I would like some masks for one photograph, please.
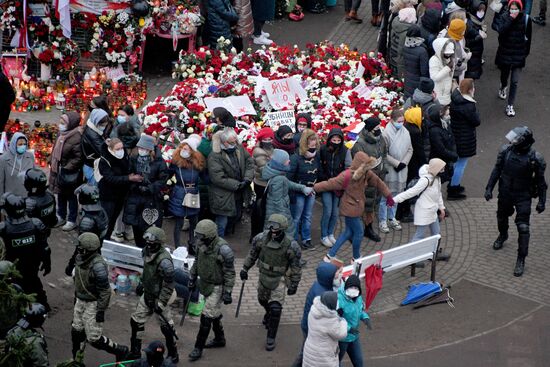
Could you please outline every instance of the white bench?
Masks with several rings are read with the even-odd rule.
[[[431,259],[431,281],[435,281],[436,265],[435,257],[436,258],[440,235],[436,235],[419,240],[380,252],[383,254],[381,266],[384,272],[394,271],[412,265],[411,270],[411,276],[415,276],[415,264],[419,262]],[[376,253],[355,260],[354,264],[344,267],[343,272],[344,277],[354,274],[358,275],[360,278],[364,277],[364,269],[373,264],[378,264],[380,260],[380,254]]]
[[[105,260],[110,265],[139,272],[141,273],[143,269],[142,249],[138,247],[106,240],[105,239],[102,246],[101,253]],[[189,270],[193,264],[195,258],[184,258],[178,257],[171,253],[175,269],[185,269]]]

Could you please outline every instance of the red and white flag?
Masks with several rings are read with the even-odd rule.
[[[63,33],[66,38],[71,38],[72,32],[71,28],[70,11],[70,0],[55,0],[54,5],[55,3],[55,12],[56,16],[59,20]]]

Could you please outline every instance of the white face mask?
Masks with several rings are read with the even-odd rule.
[[[348,288],[345,292],[346,296],[347,296],[353,299],[358,297],[360,293],[359,289],[352,287],[353,288]]]
[[[148,150],[140,148],[138,148],[138,152],[139,156],[140,156],[144,157],[149,155],[151,153]]]
[[[59,126],[58,124],[59,132],[63,132],[67,131],[67,125],[63,124],[59,124]]]
[[[184,159],[188,159],[191,155],[189,151],[185,150],[181,150],[180,152],[180,156]]]
[[[124,149],[122,149],[114,151],[110,149],[109,148],[110,153],[116,158],[118,159],[122,159],[124,156]]]
[[[519,9],[510,9],[510,14],[513,15],[518,14],[520,12]]]
[[[482,19],[484,17],[485,13],[484,11],[478,11],[476,14],[476,16],[480,19]]]

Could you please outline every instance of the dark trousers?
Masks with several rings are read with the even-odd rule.
[[[36,293],[36,302],[44,305],[49,310],[49,306],[47,296],[37,270],[36,272],[21,272],[23,278],[17,279],[16,283],[20,285],[23,289],[26,294]]]
[[[77,198],[74,192],[69,192],[61,191],[57,196],[57,215],[61,218],[74,223],[76,222],[78,213],[78,203]],[[68,218],[67,215],[67,207],[68,209]]]
[[[262,30],[265,23],[265,21],[260,21],[254,20],[253,24],[254,26],[254,28],[253,35],[257,37],[261,36]]]
[[[108,219],[108,229],[106,234],[105,239],[109,240],[114,229],[117,219],[119,215],[122,211],[124,207],[125,197],[123,197],[115,201],[108,200],[100,200],[100,204],[105,211],[107,215]],[[135,232],[134,234],[135,238],[136,236]]]
[[[530,236],[529,230],[531,209],[531,199],[498,198],[497,215],[497,221],[499,233],[508,235],[508,218],[516,212],[515,223],[518,229],[519,234],[518,241],[518,256],[522,257],[526,257],[528,253],[529,236]]]
[[[180,237],[181,239],[181,231],[183,227],[185,217],[176,217],[173,235],[174,239],[174,244],[177,249],[181,244]],[[198,214],[193,216],[188,216],[187,218],[189,221],[190,226],[189,227],[189,234],[188,245],[192,245],[194,242],[194,231],[198,222]]]
[[[9,118],[9,116],[11,112],[11,106],[6,106],[8,107],[1,107],[0,110],[0,132],[4,131],[5,125],[6,125]]]
[[[503,88],[508,86],[508,80],[510,77],[510,87],[508,93],[508,105],[514,105],[517,89],[521,68],[514,67],[508,66],[499,66],[500,71],[501,71],[500,75],[501,87]]]
[[[238,53],[242,52],[244,48],[244,43],[243,38],[238,37],[234,36],[233,39],[233,45]]]
[[[259,214],[259,210],[262,210],[257,206],[259,206],[258,199],[262,198],[264,194],[265,190],[265,186],[257,185],[259,184],[254,184],[254,189],[256,196],[256,202],[254,203],[254,207],[252,212],[253,214],[251,217],[251,233],[250,238],[252,238],[263,231],[264,225],[262,218]]]
[[[359,8],[362,0],[345,0],[344,2],[345,12],[348,13],[351,11],[358,11]],[[372,0],[373,2],[377,0]]]
[[[339,342],[339,359],[341,362],[346,353],[347,353],[352,363],[353,367],[363,367],[363,359],[360,341],[358,337],[354,342]]]

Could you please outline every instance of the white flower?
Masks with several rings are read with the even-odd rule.
[[[109,45],[108,42],[105,41],[102,46],[105,48],[108,48]]]

